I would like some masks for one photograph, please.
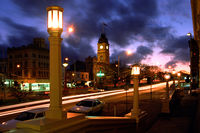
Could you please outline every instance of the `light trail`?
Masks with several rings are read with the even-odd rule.
[[[84,99],[93,99],[106,97],[114,95],[123,94],[121,93],[126,93],[126,91],[123,89],[119,89],[121,90],[115,90],[102,92],[87,94],[82,94],[78,95],[68,96],[62,98],[63,100],[62,104],[67,104],[71,103],[78,102]],[[37,105],[29,107],[19,108],[21,109],[15,109],[7,111],[4,111],[0,112],[0,116],[4,116],[13,114],[18,113],[32,109],[34,109],[44,107],[49,107],[49,103],[45,103],[45,102],[49,102],[49,99],[45,100],[38,101],[32,102],[31,102],[10,106],[5,106],[4,109],[8,109],[14,107],[26,106],[27,105],[34,104],[38,103],[37,104],[41,103],[41,105]],[[166,85],[165,81],[164,83],[161,83],[152,85],[152,88],[160,87],[164,87]],[[146,86],[139,87],[139,90],[146,90],[150,89],[150,85]],[[133,88],[127,90],[127,92],[131,92],[133,91]],[[172,84],[172,81],[168,83],[171,84]],[[2,106],[0,109],[3,108]],[[9,108],[6,108],[7,107]]]
[[[16,108],[27,106],[38,104],[43,104],[47,102],[50,102],[50,99],[46,99],[46,100],[35,101],[31,102],[22,103],[14,105],[11,105],[0,107],[0,111],[3,110],[7,109]],[[114,90],[110,91],[100,92],[96,93],[84,94],[75,95],[62,97],[62,100],[65,100],[73,98],[82,97],[94,95],[108,93],[116,92],[117,91],[122,91],[120,90]]]

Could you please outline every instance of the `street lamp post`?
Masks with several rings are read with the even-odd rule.
[[[62,8],[58,6],[52,6],[47,8],[47,30],[50,36],[49,35],[50,49],[50,104],[49,109],[46,113],[46,118],[55,119],[60,119],[58,120],[66,119],[66,115],[65,112],[62,111],[62,99],[61,76],[62,78],[61,69],[61,40],[62,42],[61,34],[63,30],[63,8]]]
[[[64,89],[68,88],[66,86],[66,81],[67,83],[66,78],[66,69],[68,65],[69,64],[65,62],[63,63],[64,71]]]
[[[120,55],[118,55],[118,64],[115,66],[118,67],[118,80],[120,76]],[[127,56],[131,55],[133,53],[129,50],[128,50],[125,52]]]
[[[176,71],[173,69],[172,73],[173,77],[173,89],[175,89],[175,81]]]
[[[164,77],[166,80],[166,97],[168,100],[169,96],[169,83],[168,82],[170,78],[170,75],[169,74],[165,74]]]
[[[179,73],[181,72],[177,73],[178,79],[178,88],[181,89],[180,79],[181,77],[181,73]]]
[[[134,64],[136,65],[133,65],[131,73],[132,76],[133,74],[134,82],[134,89],[133,94],[134,96],[133,101],[134,99],[133,104],[133,109],[131,110],[131,114],[132,118],[136,119],[137,124],[139,121],[139,110],[140,112],[139,107],[139,93],[138,86],[139,82],[138,77],[140,74],[140,68],[138,64]]]
[[[118,79],[120,74],[119,68],[120,66],[119,62],[120,64],[119,60],[120,62],[120,56],[118,54]]]

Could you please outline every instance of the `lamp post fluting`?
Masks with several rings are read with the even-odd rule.
[[[133,101],[134,99],[133,104],[133,109],[131,110],[131,114],[132,118],[136,119],[137,124],[139,121],[139,115],[140,111],[139,106],[139,89],[138,91],[139,80],[138,78],[140,74],[140,68],[138,64],[134,64],[136,65],[133,65],[131,73],[132,76],[133,74],[134,82],[134,86],[133,97],[134,95]]]
[[[66,114],[62,111],[62,90],[61,86],[62,82],[61,77],[62,79],[61,64],[61,40],[62,42],[61,34],[63,30],[63,8],[62,8],[58,6],[52,6],[47,8],[47,18],[48,16],[47,23],[47,27],[49,35],[50,51],[50,104],[49,109],[46,113],[46,118],[55,119],[60,119],[58,120],[64,119],[66,118]]]

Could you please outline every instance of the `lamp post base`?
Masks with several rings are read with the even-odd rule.
[[[50,110],[46,111],[46,115],[45,113],[46,118],[53,119],[61,120],[65,120],[67,117],[67,112],[63,111],[61,110],[63,109],[48,109]]]
[[[18,122],[16,126],[16,133],[22,132],[23,133],[27,132],[30,133],[42,133],[59,132],[66,132],[66,129],[68,132],[72,132],[75,128],[74,129],[74,124],[81,123],[78,125],[82,126],[83,124],[87,119],[85,119],[85,115],[76,113],[68,113],[68,119],[64,120],[60,120],[45,118],[47,117],[35,119],[27,121]]]
[[[138,122],[145,117],[146,115],[147,117],[147,112],[146,111],[142,111],[138,109],[138,112],[137,112],[132,109],[131,112],[130,112],[124,116],[127,117],[131,117],[131,118],[136,120],[136,123],[140,123]]]

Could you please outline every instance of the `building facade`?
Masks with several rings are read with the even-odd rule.
[[[33,43],[26,46],[16,47],[18,48],[12,47],[14,48],[8,48],[7,52],[8,60],[8,77],[17,81],[20,83],[22,83],[24,88],[34,89],[38,89],[45,88],[49,89],[49,85],[47,85],[46,84],[49,84],[49,51],[48,47],[45,43],[45,39],[41,38],[33,38]],[[35,83],[40,83],[40,84],[39,85],[35,85]],[[42,83],[44,83],[45,85],[41,84]]]
[[[97,61],[97,58],[95,56],[93,57],[90,56],[85,59],[86,71],[87,73],[88,71],[90,80],[92,80],[93,81],[95,77],[95,69],[96,71],[95,65]]]

